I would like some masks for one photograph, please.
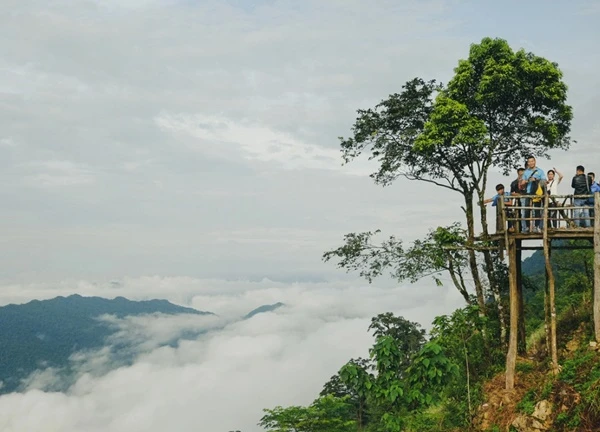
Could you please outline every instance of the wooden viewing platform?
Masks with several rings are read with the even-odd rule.
[[[512,390],[514,385],[517,351],[524,353],[525,344],[521,266],[522,262],[521,255],[523,250],[531,250],[540,249],[544,251],[546,270],[546,294],[545,303],[547,332],[553,371],[559,373],[556,334],[555,282],[550,258],[552,249],[564,248],[575,249],[585,249],[594,248],[594,291],[593,310],[594,328],[596,340],[600,343],[600,192],[593,195],[579,196],[570,195],[552,196],[511,196],[497,201],[497,219],[496,232],[487,239],[495,242],[502,255],[506,250],[509,260],[510,328],[506,367],[506,390]],[[553,240],[589,240],[590,244],[563,246],[553,245]],[[581,205],[580,199],[594,198],[595,206]],[[523,246],[524,241],[542,241],[542,246]],[[588,221],[591,227],[582,227],[584,221]],[[589,213],[590,209],[594,211],[593,218]]]

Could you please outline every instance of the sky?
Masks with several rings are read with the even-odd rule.
[[[556,167],[569,179],[580,162],[594,169],[600,133],[597,108],[600,104],[599,1],[580,1],[370,0],[247,1],[141,0],[4,0],[0,1],[0,193],[0,305],[75,293],[137,299],[162,298],[235,318],[264,303],[287,302],[287,309],[210,334],[212,358],[234,359],[216,373],[218,386],[191,386],[189,381],[215,366],[199,357],[195,363],[169,363],[168,356],[87,381],[67,396],[36,392],[0,398],[0,419],[20,431],[26,418],[13,407],[49,407],[48,413],[64,410],[67,421],[59,430],[76,430],[84,425],[102,430],[144,430],[142,406],[151,412],[158,402],[148,399],[119,421],[95,412],[111,412],[109,388],[119,382],[126,388],[142,374],[157,373],[156,386],[168,381],[168,391],[201,399],[216,388],[230,389],[232,371],[248,365],[247,388],[235,395],[243,432],[252,431],[261,408],[277,404],[311,402],[323,381],[352,355],[366,355],[370,341],[366,330],[370,316],[388,309],[427,325],[436,314],[447,313],[462,303],[451,287],[437,287],[429,280],[413,286],[382,279],[370,286],[321,260],[322,253],[339,245],[345,233],[378,229],[408,241],[423,236],[430,228],[460,219],[456,196],[442,190],[401,179],[383,189],[368,178],[374,167],[363,159],[343,166],[337,136],[348,136],[358,108],[370,108],[415,76],[447,82],[459,59],[467,57],[469,46],[487,36],[505,38],[516,49],[523,47],[560,64],[574,109],[572,136],[577,142],[569,152],[552,153],[552,160],[537,163],[544,169]],[[274,363],[280,367],[279,383],[263,390],[255,405],[246,407],[248,388],[255,390],[268,381]],[[184,432],[197,420],[195,409],[172,411]],[[203,412],[208,432],[223,430],[219,415]],[[298,362],[305,362],[311,379],[298,379]],[[208,341],[197,341],[190,351],[171,355],[191,356]],[[330,327],[346,344],[331,345]],[[489,182],[509,181],[494,173]],[[231,349],[238,341],[248,348]],[[571,191],[564,182],[560,192]]]

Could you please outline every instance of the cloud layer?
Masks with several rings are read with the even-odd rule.
[[[119,330],[103,350],[77,354],[72,361],[79,371],[79,380],[64,394],[39,391],[58,378],[52,369],[31,377],[29,392],[0,396],[0,425],[3,431],[145,431],[149,432],[166,430],[215,432],[227,430],[259,431],[256,425],[264,409],[278,405],[309,403],[317,395],[325,381],[352,357],[366,356],[373,340],[367,331],[371,316],[388,310],[427,326],[435,315],[449,312],[461,304],[461,297],[450,288],[415,286],[390,288],[351,283],[284,284],[267,281],[254,283],[209,281],[177,278],[148,278],[114,281],[111,287],[80,283],[77,290],[86,294],[116,292],[137,298],[152,297],[158,292],[167,293],[172,301],[188,299],[184,304],[218,313],[219,317],[189,316],[152,316],[118,319],[105,317]],[[110,344],[129,342],[137,354],[134,364],[106,372],[111,360]],[[21,293],[21,298],[51,296],[67,290],[67,283],[62,286],[1,287],[5,290]],[[253,307],[281,300],[287,306],[243,321],[237,319]],[[158,347],[159,343],[190,330],[207,332],[196,339],[181,341],[177,347]]]

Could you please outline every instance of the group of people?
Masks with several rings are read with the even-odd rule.
[[[496,189],[497,194],[492,198],[484,200],[483,204],[492,203],[492,206],[497,206],[500,199],[504,200],[509,220],[508,228],[511,232],[519,225],[514,223],[516,219],[520,219],[520,232],[541,232],[543,228],[542,208],[544,195],[554,196],[559,195],[558,188],[564,177],[555,167],[546,173],[536,165],[536,157],[530,156],[526,162],[527,168],[517,168],[517,178],[511,182],[510,191],[506,191],[504,184],[497,184]],[[573,191],[574,223],[580,227],[593,227],[594,209],[594,199],[593,194],[600,191],[600,183],[596,181],[594,172],[590,172],[586,174],[584,166],[579,165],[576,169],[576,173],[571,182]],[[555,199],[550,198],[549,206],[554,210],[549,210],[548,217],[549,228],[559,228],[559,214],[564,215],[562,207]],[[522,198],[518,196],[527,196]]]

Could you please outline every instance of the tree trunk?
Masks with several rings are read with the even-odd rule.
[[[469,265],[475,287],[476,295],[479,308],[481,313],[485,314],[485,303],[482,284],[477,263],[476,255],[473,249],[468,249]],[[464,195],[466,205],[465,210],[467,222],[467,240],[470,244],[474,244],[475,238],[474,213],[473,204],[473,193]]]
[[[518,302],[517,277],[516,243],[514,238],[509,238],[508,244],[509,266],[509,288],[510,310],[509,342],[506,363],[506,371],[505,380],[506,390],[510,391],[514,389],[515,374],[517,351],[517,345],[519,309]]]
[[[485,267],[490,287],[498,312],[502,344],[506,344],[507,340],[506,319],[505,313],[501,299],[500,291],[497,279],[495,273],[494,265],[492,256],[490,250],[483,250]],[[487,218],[487,210],[484,205],[480,205],[480,215],[484,239],[489,237]],[[504,205],[503,200],[499,200],[498,207],[501,213],[497,216],[503,219]],[[484,197],[482,191],[478,191],[478,195],[479,203],[483,204]],[[505,223],[502,229],[506,229]]]
[[[550,344],[549,342],[552,362],[552,370],[555,375],[558,374],[557,337],[556,317],[555,296],[555,282],[550,255],[551,241],[548,237],[548,206],[549,200],[547,194],[544,200],[544,213],[543,220],[544,224],[543,231],[543,241],[546,271],[548,286],[548,299],[550,315]]]
[[[593,316],[596,342],[600,343],[600,193],[596,192],[595,195],[595,209],[594,232],[594,289]]]

